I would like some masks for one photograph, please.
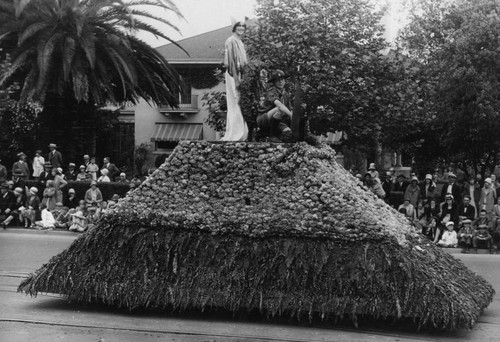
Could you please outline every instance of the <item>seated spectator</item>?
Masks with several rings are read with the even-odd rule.
[[[463,199],[463,203],[458,206],[459,218],[460,221],[463,221],[465,219],[474,220],[474,219],[476,215],[475,209],[470,203],[470,197],[466,194]]]
[[[71,187],[68,191],[68,195],[64,202],[64,206],[68,207],[69,209],[73,209],[77,207],[79,202],[79,200],[76,196],[76,191],[72,188]]]
[[[479,204],[481,193],[481,186],[477,183],[476,178],[472,177],[470,177],[467,183],[464,184],[462,191],[463,197],[468,196],[470,200],[470,205],[474,207],[475,211],[475,217],[477,217],[479,213]]]
[[[500,241],[500,219],[494,219],[494,220],[491,225],[490,231],[491,231],[493,248],[497,254]]]
[[[54,215],[56,223],[55,222],[55,227],[58,228],[65,229],[69,229],[69,228],[71,224],[71,215],[72,213],[68,207],[64,206],[65,207],[61,207],[57,216]]]
[[[0,221],[3,229],[7,229],[6,228],[5,220],[10,216],[12,212],[15,208],[15,196],[12,191],[10,191],[7,183],[2,183],[0,186]]]
[[[492,215],[492,219],[496,219],[494,220],[500,219],[500,198],[497,198],[497,205],[496,203],[493,209]]]
[[[62,210],[63,208],[63,203],[59,202],[57,202],[55,207],[51,212],[55,219],[56,218],[57,218]]]
[[[372,178],[372,176],[368,171],[365,175],[364,180],[364,185],[367,189],[373,193],[379,198],[384,199],[386,194],[382,187],[378,178]]]
[[[86,172],[90,175],[90,179],[96,181],[97,179],[97,173],[99,170],[99,168],[96,163],[95,157],[91,157],[93,158],[90,158],[90,162],[87,166],[86,168]]]
[[[141,185],[142,181],[140,176],[136,174],[132,179],[131,182],[135,184],[135,186]],[[360,181],[362,181],[362,177],[360,174],[358,178],[358,175],[356,175],[356,178],[360,179]]]
[[[87,230],[93,229],[96,228],[101,215],[101,208],[91,207],[88,208],[87,223]],[[101,203],[105,203],[107,202],[103,202]]]
[[[116,203],[119,201],[120,197],[118,194],[113,194],[113,197],[112,195],[111,200],[115,202]]]
[[[482,209],[480,212],[479,217],[473,221],[473,227],[477,230],[480,224],[481,225],[485,225],[489,228],[492,226],[490,218],[489,218],[485,209]]]
[[[36,221],[35,225],[37,229],[44,229],[51,230],[55,228],[55,220],[52,214],[48,209],[47,205],[43,203],[40,205],[41,213],[41,219],[40,221]]]
[[[416,219],[416,213],[415,209],[411,203],[409,198],[404,198],[404,202],[398,207],[398,211],[401,212],[401,209],[405,209],[405,213],[406,217],[411,221],[409,222],[414,222]]]
[[[88,207],[92,206],[97,207],[103,200],[102,194],[100,190],[97,188],[97,184],[96,181],[91,181],[91,185],[90,189],[87,190],[85,196],[85,201]]]
[[[69,163],[68,170],[65,174],[65,179],[68,181],[75,181],[77,177],[77,173],[75,169],[76,165],[73,163]]]
[[[487,225],[481,224],[480,224],[476,230],[472,239],[473,243],[474,252],[477,253],[477,248],[485,248],[490,250],[491,253],[492,242],[492,238],[489,232],[488,233],[488,229]]]
[[[14,195],[13,202],[14,204],[11,211],[6,216],[2,223],[3,227],[9,226],[10,223],[13,222],[17,223],[15,219],[19,220],[19,223],[23,224],[23,218],[22,214],[26,208],[25,206],[26,202],[26,197],[24,193],[23,189],[18,187],[14,189],[13,193]]]
[[[407,187],[405,192],[404,197],[410,199],[410,203],[415,207],[416,207],[419,200],[420,190],[418,179],[415,175],[411,179],[410,183]]]
[[[459,244],[463,249],[462,248],[462,253],[468,253],[470,249],[472,246],[472,239],[475,233],[475,231],[473,227],[472,226],[472,221],[469,219],[464,219],[462,222],[462,227],[459,232],[458,235],[459,240]]]
[[[431,174],[427,174],[424,179],[424,183],[420,185],[420,198],[429,201],[433,199],[434,199],[435,195],[436,186],[433,181],[432,175]]]
[[[123,171],[121,174],[120,172],[119,179],[118,178],[117,182],[122,183],[127,183],[129,182],[126,177],[126,175]]]
[[[88,181],[90,180],[90,176],[86,173],[84,164],[79,167],[80,172],[78,173],[76,177],[76,181]]]
[[[111,182],[110,178],[108,176],[109,171],[106,169],[102,169],[101,171],[101,175],[98,179],[97,181],[100,182]]]
[[[443,247],[449,247],[453,248],[457,246],[458,242],[456,230],[455,232],[454,227],[454,222],[449,220],[446,224],[446,230],[443,234],[441,238],[437,243],[438,246]]]
[[[87,221],[86,204],[84,200],[81,200],[78,206],[71,215],[71,222],[69,230],[71,231],[78,232],[83,232],[88,229],[87,228]]]
[[[39,216],[39,212],[40,200],[38,196],[38,189],[35,187],[31,187],[29,191],[27,202],[26,206],[28,206],[24,212],[24,218],[25,228],[29,227],[33,228],[37,219]]]
[[[450,221],[455,222],[459,222],[458,208],[457,204],[454,202],[454,198],[452,194],[447,194],[445,197],[445,202],[442,207],[440,216],[437,222],[437,226],[435,240],[434,242],[437,243],[437,241],[440,237],[441,233],[445,230],[446,224]]]
[[[431,214],[436,220],[439,219],[441,212],[441,207],[437,204],[436,200],[430,200],[429,205],[430,211],[431,209]]]
[[[427,208],[424,208],[423,212],[418,221],[416,221],[415,226],[419,229],[420,229],[422,234],[427,237],[429,238],[429,240],[433,241],[434,237],[435,230],[436,224],[435,218],[432,215],[431,210],[429,207],[425,207]]]

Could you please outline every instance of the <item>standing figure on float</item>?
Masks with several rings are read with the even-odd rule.
[[[237,88],[241,81],[243,69],[247,62],[247,58],[245,48],[241,38],[247,28],[244,20],[236,20],[232,18],[232,30],[233,34],[226,40],[225,45],[224,65],[226,69],[225,77],[227,105],[227,113],[225,134],[220,141],[242,141],[246,140],[248,133],[248,127],[243,117],[239,103],[239,94]]]

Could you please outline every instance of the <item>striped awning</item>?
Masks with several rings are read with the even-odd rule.
[[[151,142],[160,141],[169,141],[192,140],[202,140],[202,129],[203,125],[201,124],[172,123],[156,123],[151,138]]]
[[[322,135],[318,136],[318,138],[320,141],[320,142],[328,144],[339,144],[342,138],[343,134],[343,132],[341,131],[337,131],[334,133],[330,132],[325,136],[326,135]]]

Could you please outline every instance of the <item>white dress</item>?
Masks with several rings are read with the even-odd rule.
[[[45,159],[41,156],[37,156],[39,157],[34,157],[32,165],[33,167],[33,177],[39,177],[40,175],[44,170]]]

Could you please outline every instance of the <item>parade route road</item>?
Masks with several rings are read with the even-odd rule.
[[[249,322],[242,320],[208,319],[175,316],[159,313],[131,313],[102,306],[71,303],[56,294],[40,294],[36,299],[17,292],[17,287],[23,278],[49,260],[54,255],[65,249],[78,236],[67,232],[43,232],[14,229],[0,232],[0,337],[0,341],[14,342],[19,341],[70,341],[74,342],[87,341],[103,342],[122,341],[324,341],[497,341],[500,334],[500,268],[500,255],[456,255],[470,268],[484,277],[495,287],[497,294],[494,301],[480,318],[478,323],[471,331],[461,330],[450,332],[417,332],[409,328],[393,327],[363,326],[356,330],[347,326],[338,327],[326,326],[298,326],[265,322]]]

